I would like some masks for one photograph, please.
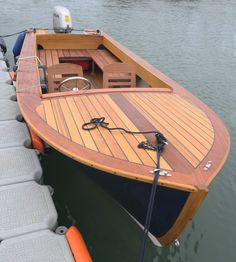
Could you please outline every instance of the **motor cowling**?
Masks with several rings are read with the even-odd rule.
[[[66,8],[62,6],[56,6],[55,8],[54,6],[53,19],[53,28],[55,33],[69,33],[73,30],[72,25],[72,21],[70,13],[70,11]]]

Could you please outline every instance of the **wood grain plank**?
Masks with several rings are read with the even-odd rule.
[[[114,157],[118,157],[116,158],[127,160],[127,159],[124,153],[117,142],[109,131],[105,129],[100,130],[100,127],[99,129],[103,138],[106,142],[108,146]],[[92,105],[87,96],[83,96],[81,97],[84,104],[88,111],[90,112],[91,118],[95,118],[100,117],[100,115],[94,106]],[[87,120],[90,121],[90,120],[91,119]],[[101,150],[100,147],[99,150]]]
[[[189,101],[188,101],[185,99],[184,99],[177,94],[174,94],[174,99],[176,99],[176,101],[180,104],[181,104],[191,110],[200,117],[202,117],[202,118],[207,120],[205,113],[199,108],[197,107]]]
[[[159,103],[153,101],[152,97],[149,95],[143,94],[141,98],[138,94],[134,96],[140,99],[140,98],[147,104],[148,104],[155,109],[156,113],[162,115],[166,120],[169,123],[180,133],[184,135],[186,139],[187,139],[201,152],[205,154],[208,152],[212,145],[212,143],[210,143],[204,138],[204,134],[200,133],[201,132],[196,132],[196,129],[189,125],[189,123],[184,122],[181,118],[174,110],[172,112],[172,109],[166,108],[164,104],[163,103],[162,105],[160,100]],[[171,100],[171,95],[170,98]]]
[[[83,49],[82,51],[81,49],[81,55],[82,53],[84,57],[89,57],[89,54],[87,49]]]
[[[213,132],[213,129],[211,124],[208,119],[206,115],[205,116],[197,114],[196,113],[194,106],[190,104],[190,106],[182,103],[176,99],[178,97],[175,95],[173,95],[173,101],[172,99],[173,106],[179,107],[186,113],[194,119],[196,119],[199,123],[200,121],[202,125],[207,128],[212,132]]]
[[[64,48],[63,53],[64,57],[70,57],[70,53],[69,50],[65,50]]]
[[[52,61],[53,65],[58,64],[59,64],[59,59],[57,50],[51,50]]]
[[[98,129],[94,129],[91,135],[100,153],[105,155],[112,156],[112,153],[108,146],[106,142],[106,139],[103,137]],[[83,123],[89,122],[92,117],[90,113],[84,105],[83,102],[80,97],[74,97],[74,100],[79,111],[80,112],[83,119]]]
[[[46,65],[46,55],[45,50],[39,50],[38,53],[39,58],[42,64]]]
[[[124,115],[123,111],[116,105],[116,107],[112,107],[110,103],[109,101],[108,103],[109,97],[110,96],[107,96],[108,100],[103,96],[98,96],[100,97],[95,96],[99,103],[101,103],[106,111],[107,112],[113,112],[113,116],[112,117],[117,126],[118,126],[130,131],[133,130],[129,128],[128,124],[122,121],[122,115]],[[155,157],[154,159],[147,153],[151,151],[149,150],[142,150],[137,147],[138,143],[140,142],[136,136],[140,137],[140,135],[136,135],[128,134],[125,133],[123,134],[129,143],[135,151],[139,158],[142,162],[144,165],[151,166],[155,166]],[[145,140],[144,136],[142,141]],[[155,156],[155,154],[153,151],[152,154],[153,152]],[[112,100],[111,101],[114,103]]]
[[[112,134],[114,138],[119,145],[126,156],[127,160],[131,162],[141,164],[142,162],[138,155],[136,153],[132,146],[133,146],[130,142],[130,141],[126,134],[122,134],[122,133],[118,131],[117,132],[113,131]],[[99,101],[93,96],[89,96],[88,99],[90,100],[91,104],[93,104],[97,111],[100,116],[104,116],[106,120],[110,125],[112,127],[117,127],[117,123],[119,127],[119,125],[120,124],[115,121],[116,118],[116,114],[113,110],[107,111],[105,109],[101,100]],[[137,147],[137,144],[135,144],[135,147]]]
[[[43,102],[45,114],[48,125],[57,131],[58,131],[58,130],[56,122],[55,117],[51,103],[51,101],[49,100],[44,100]]]
[[[78,57],[77,54],[76,50],[69,50],[70,57]]]
[[[156,113],[155,109],[148,107],[148,104],[146,103],[142,100],[132,96],[132,93],[128,98],[128,100],[132,102],[138,110],[139,109],[141,114],[143,115],[156,126],[156,128],[160,127],[160,125],[169,131],[166,134],[168,139],[168,133],[181,143],[188,151],[196,157],[199,161],[203,159],[205,155],[208,151],[204,152],[200,151],[197,147],[196,149],[196,144],[192,144],[191,139],[187,133],[182,130],[180,131],[177,126],[173,127],[163,115],[160,115]]]
[[[106,50],[89,50],[87,51],[89,55],[99,67],[102,71],[103,70],[105,66],[116,62],[119,62],[119,60],[113,55],[108,51]]]
[[[201,122],[201,124],[203,127],[208,129],[211,134],[214,133],[213,127],[211,122],[209,120],[207,116],[205,115],[200,116],[200,115],[195,113],[197,112],[195,111],[196,107],[194,109],[194,105],[191,105],[191,107],[188,106],[182,103],[181,103],[175,98],[179,97],[174,94],[173,97],[172,102],[173,106],[178,108],[178,107],[190,117],[196,121]]]
[[[64,57],[64,54],[62,49],[59,49],[57,50],[59,59]]]
[[[93,60],[102,71],[103,69],[106,64],[104,60],[102,58],[98,53],[97,50],[88,50],[89,55],[91,56]]]
[[[202,121],[199,122],[199,119],[194,117],[196,116],[193,114],[191,114],[191,111],[187,110],[183,107],[175,103],[171,97],[169,96],[165,96],[162,94],[153,94],[153,99],[154,99],[159,103],[162,105],[164,105],[170,110],[174,113],[176,113],[184,122],[189,123],[189,125],[193,126],[196,131],[200,133],[204,133],[204,136],[206,140],[210,143],[212,143],[212,141],[214,138],[214,132],[202,123]]]
[[[84,123],[84,119],[83,119],[81,114],[75,102],[73,97],[67,97],[66,100],[73,116],[73,117],[76,121],[76,125],[79,132],[81,136],[85,146],[90,149],[96,151],[98,151],[98,149],[90,133],[91,132],[86,131],[82,129],[82,123]]]
[[[190,111],[188,112],[200,121],[207,127],[211,130],[213,131],[213,130],[212,126],[204,112],[189,102],[181,98],[179,95],[175,94],[174,94],[173,98],[173,102],[179,105],[186,109],[184,110],[187,111],[185,112]]]
[[[167,139],[169,143],[164,152],[163,151],[163,156],[174,170],[181,170],[184,172],[191,172],[192,166],[196,166],[199,164],[199,160],[172,135],[166,127],[161,125],[154,120],[152,118],[146,111],[146,104],[143,109],[143,107],[137,104],[133,104],[129,102],[126,98],[126,94],[122,95],[116,94],[112,94],[112,98],[124,111],[127,115],[135,124],[139,129],[144,131],[151,130],[156,130],[162,132]],[[153,136],[145,135],[145,136],[150,142],[155,143]],[[152,114],[152,112],[149,113]]]
[[[58,99],[63,113],[64,114],[64,118],[68,128],[72,141],[81,145],[84,145],[83,141],[79,132],[77,128],[75,119],[74,119],[69,107],[65,98],[60,98],[62,99]]]
[[[131,130],[137,132],[141,131],[136,126],[130,119],[115,102],[109,95],[102,95],[103,98],[116,113],[117,111],[117,113],[123,122],[124,123],[125,123],[129,130]],[[171,166],[168,163],[163,157],[161,157],[160,162],[162,169],[171,170],[172,170]],[[157,159],[156,152],[148,150],[146,150],[147,153],[156,164],[156,157]],[[147,138],[144,135],[140,134],[135,136],[138,142],[139,143],[143,141],[146,141]]]
[[[107,62],[109,64],[119,62],[121,61],[112,54],[112,53],[105,49],[103,50],[98,50],[98,51],[101,55]]]
[[[120,124],[120,126],[131,131],[138,132],[140,131],[124,113],[117,104],[113,101],[109,95],[104,95],[102,96],[97,96],[97,99],[102,99],[105,101],[102,103],[108,112],[110,108],[111,109],[115,112],[116,112],[117,116],[116,122]],[[144,165],[151,166],[156,163],[157,157],[156,152],[149,150],[145,150],[137,148],[137,143],[139,143],[143,141],[147,141],[143,134],[139,134],[134,136],[135,140],[132,140],[133,147],[136,148],[136,152],[142,160]],[[168,170],[172,170],[172,169],[168,163],[161,156],[160,164],[162,169]]]
[[[47,66],[49,66],[53,65],[53,62],[51,50],[46,50],[46,62]]]
[[[39,105],[36,109],[37,114],[39,114],[39,115],[42,119],[46,121],[46,118],[43,104]]]
[[[59,133],[68,138],[71,139],[71,137],[66,123],[64,115],[60,106],[59,101],[58,99],[51,99],[51,103],[53,107],[55,118],[57,124],[58,130]]]
[[[73,50],[75,53],[76,57],[83,57],[83,50]]]
[[[64,34],[47,34],[45,35],[37,35],[37,43],[43,47],[45,49],[68,49],[66,50],[73,49],[97,49],[99,45],[103,44],[102,43],[103,37],[100,35],[95,35],[73,34],[66,34],[66,38]]]
[[[40,77],[38,69],[38,61],[36,57],[37,54],[35,49],[36,48],[32,48],[32,44],[35,47],[35,35],[31,35],[27,34],[26,40],[28,38],[29,41],[24,41],[23,46],[24,47],[21,52],[20,57],[18,61],[17,77],[16,88],[16,93],[34,94],[41,95]]]
[[[89,79],[92,84],[92,88],[95,89],[101,89],[102,87],[103,80],[103,76],[102,72],[97,72],[94,74],[89,73],[91,72],[85,71],[84,72],[84,77],[88,79]]]

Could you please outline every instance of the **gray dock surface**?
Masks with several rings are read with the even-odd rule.
[[[70,248],[64,235],[59,235],[53,232],[57,225],[57,212],[50,193],[49,187],[44,185],[39,184],[42,179],[42,169],[36,151],[31,148],[31,138],[26,124],[23,119],[17,104],[15,89],[11,83],[11,79],[7,70],[7,66],[4,60],[4,56],[0,49],[0,261],[9,262],[15,261],[20,262],[27,262],[31,261],[40,262],[50,262],[54,261],[61,262],[70,262],[74,261]]]

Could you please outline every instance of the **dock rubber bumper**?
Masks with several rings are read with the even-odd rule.
[[[28,233],[45,229],[50,229],[54,230],[56,226],[57,222],[57,213],[52,199],[49,190],[48,186],[42,186],[38,184],[34,181],[9,185],[0,187],[0,241],[9,238]]]

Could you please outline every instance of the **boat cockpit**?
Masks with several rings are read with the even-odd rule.
[[[69,91],[77,91],[87,89],[114,88],[123,87],[121,88],[147,86],[149,85],[136,74],[136,69],[134,65],[122,62],[107,49],[103,45],[90,47],[91,49],[81,47],[76,49],[71,48],[71,46],[65,45],[59,48],[43,47],[42,42],[41,44],[43,38],[49,37],[49,35],[38,35],[36,39],[39,39],[38,48],[38,56],[40,61],[43,66],[41,66],[40,76],[43,89],[43,93],[51,93]],[[86,35],[80,35],[76,41],[80,41],[86,37]],[[58,35],[51,35],[50,38],[58,38]]]

